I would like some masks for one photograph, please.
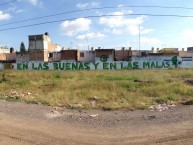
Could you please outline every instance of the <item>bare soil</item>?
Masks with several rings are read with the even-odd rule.
[[[193,145],[193,106],[184,106],[176,107],[172,109],[160,112],[158,111],[143,110],[127,111],[119,111],[83,110],[70,110],[62,108],[48,106],[29,104],[18,102],[7,102],[3,100],[0,100],[0,145],[73,145]]]

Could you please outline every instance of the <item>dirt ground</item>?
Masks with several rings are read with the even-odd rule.
[[[0,100],[0,145],[73,145],[193,145],[193,106],[182,106],[160,112],[158,111],[143,110],[127,111],[107,111],[93,110],[85,111],[71,110],[48,106],[19,103],[7,102],[3,100]]]

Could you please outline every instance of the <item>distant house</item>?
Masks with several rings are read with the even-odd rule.
[[[23,62],[21,63],[29,62],[29,52],[27,51],[25,52],[16,52],[16,62]]]
[[[91,51],[85,50],[80,50],[80,61],[83,62],[94,62],[95,60],[95,51],[89,50]]]
[[[3,53],[10,53],[10,49],[8,47],[4,46],[0,47],[0,54]]]
[[[44,61],[46,62],[50,59],[48,59],[50,51],[51,52],[55,52],[58,47],[58,45],[51,43],[51,39],[48,34],[47,31],[45,34],[35,35],[30,35],[28,36],[29,40],[29,61]]]
[[[115,49],[95,49],[95,61],[115,61]]]
[[[6,47],[1,47],[0,50],[0,61],[3,62],[15,62],[16,60],[16,53],[15,53],[13,48],[10,48],[10,49]]]
[[[165,55],[179,55],[179,53],[178,48],[164,48],[162,49],[157,52],[162,53]]]
[[[121,50],[115,50],[115,53],[116,61],[127,61],[131,60],[132,54],[132,53],[131,49],[125,50],[124,46]]]
[[[80,51],[78,50],[62,50],[60,51],[61,55],[60,53],[61,57],[61,61],[79,61],[80,59]]]
[[[61,52],[60,51],[56,51],[54,52],[49,52],[48,57],[48,61],[51,62],[59,62],[61,59]]]

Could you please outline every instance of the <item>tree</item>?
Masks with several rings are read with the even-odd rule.
[[[26,51],[25,47],[24,42],[21,42],[20,47],[20,52],[25,52]]]

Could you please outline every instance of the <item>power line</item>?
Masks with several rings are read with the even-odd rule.
[[[126,13],[128,14],[114,15],[107,15],[93,16],[89,16],[81,17],[82,18],[94,18],[105,17],[109,17],[124,16],[146,16],[161,17],[174,17],[189,18],[193,18],[193,15],[168,15],[152,14],[144,14],[146,13],[138,14],[130,14]],[[35,26],[46,24],[55,23],[59,22],[66,21],[74,20],[80,18],[80,17],[75,17],[77,18],[64,19],[60,20],[50,21],[38,23],[27,25],[20,26],[7,28],[3,29],[0,29],[0,31],[3,31],[16,29]]]
[[[37,17],[32,18],[28,19],[18,20],[20,21],[9,22],[11,23],[0,24],[0,26],[9,25],[23,22],[35,20],[45,18],[57,16],[62,15],[73,13],[86,11],[95,10],[109,9],[122,8],[136,7],[151,8],[156,8],[171,9],[193,9],[192,7],[177,7],[161,6],[136,6],[122,5],[124,6],[112,7],[114,6],[109,7],[105,7],[91,8],[79,10],[74,10],[65,12],[59,13],[48,15]]]
[[[170,9],[193,9],[193,7],[179,7],[178,5],[178,7],[164,6],[149,6],[145,5],[147,6],[120,6],[123,7],[141,7],[145,8],[143,7],[148,8],[157,8]]]
[[[10,3],[16,2],[18,0],[13,0],[8,2],[2,3],[0,3],[0,6],[6,5]]]

